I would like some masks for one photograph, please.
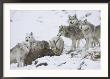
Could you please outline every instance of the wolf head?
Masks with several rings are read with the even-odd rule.
[[[24,51],[27,52],[29,52],[29,45],[25,43],[18,43],[19,48]]]
[[[57,36],[62,36],[69,37],[70,35],[68,30],[68,26],[64,26],[62,25],[60,26],[59,27],[59,34],[58,32]]]
[[[69,14],[68,19],[69,17],[68,21],[70,26],[72,25],[76,25],[78,22],[78,20],[76,14],[74,16],[70,16]]]
[[[30,43],[35,41],[35,39],[33,35],[33,32],[29,33],[28,35],[28,33],[26,34],[25,41]]]
[[[11,49],[10,50],[11,52],[10,53],[22,52],[21,53],[23,52],[24,54],[29,52],[29,47],[26,43],[22,42],[24,43],[19,43],[14,47]]]

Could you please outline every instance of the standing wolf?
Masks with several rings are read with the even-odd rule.
[[[94,46],[97,46],[97,44],[100,48],[100,32],[101,34],[100,29],[101,31],[100,25],[99,25],[95,27],[94,36],[93,35]]]
[[[69,16],[69,26],[74,27],[75,27],[79,28],[82,32],[84,36],[84,38],[86,41],[86,45],[85,46],[87,50],[89,47],[93,47],[93,42],[94,28],[95,26],[89,22],[88,22],[86,18],[84,21],[78,20],[77,15],[76,17],[76,13],[74,16]]]
[[[76,13],[74,16],[70,16],[69,14],[68,18],[70,18],[68,20],[69,26],[77,26],[78,28],[79,24],[79,21],[76,15]]]
[[[72,44],[71,49],[69,52],[74,51],[72,50],[76,50],[76,45],[77,45],[76,41],[81,39],[85,37],[84,36],[81,30],[82,29],[77,28],[79,27],[66,26],[61,26],[63,25],[59,26],[59,32],[57,36],[63,36],[71,39],[72,40]],[[78,45],[79,45],[79,44],[78,43]]]
[[[88,22],[86,18],[79,27],[82,31],[84,35],[84,37],[86,41],[86,49],[89,49],[87,48],[93,47],[93,42],[94,30],[95,26],[89,22]]]

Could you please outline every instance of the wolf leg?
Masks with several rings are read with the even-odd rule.
[[[93,48],[94,47],[93,42],[94,41],[93,38],[89,38],[89,47]]]
[[[88,49],[89,47],[89,39],[87,37],[86,40],[85,49]]]
[[[79,48],[80,40],[77,40],[77,48]]]
[[[17,63],[18,63],[17,67],[20,67],[20,59],[21,58],[17,57]]]
[[[72,45],[70,51],[68,51],[68,55],[71,51],[72,52],[76,50],[76,40],[74,38],[72,41]]]

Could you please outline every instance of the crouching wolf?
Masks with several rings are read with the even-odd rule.
[[[33,32],[26,34],[25,41],[29,43],[30,47],[29,53],[28,54],[24,60],[25,65],[29,65],[33,63],[31,62],[38,58],[45,56],[53,56],[54,54],[52,50],[51,50],[48,42],[43,40],[41,41],[36,40],[34,37]]]
[[[59,36],[55,36],[57,37],[54,37],[50,40],[49,41],[50,46],[53,51],[55,54],[56,55],[58,56],[62,54],[64,46],[64,42],[62,38]]]
[[[24,60],[27,55],[29,52],[29,47],[26,43],[22,42],[24,43],[19,43],[14,47],[11,49],[10,50],[10,64],[14,63],[18,63],[18,67],[22,67],[24,64]]]
[[[48,42],[43,40],[44,41],[37,41],[34,43],[32,45],[28,55],[26,57],[24,61],[25,65],[31,65],[32,63],[32,61],[36,60],[38,58],[45,56],[53,56],[54,54],[52,50],[50,49],[49,44]]]

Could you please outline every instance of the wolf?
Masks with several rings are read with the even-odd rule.
[[[94,43],[94,46],[97,46],[97,44],[100,48],[100,39],[101,35],[100,37],[101,33],[101,30],[100,32],[101,28],[100,25],[99,25],[95,26],[95,27],[93,39]]]
[[[33,35],[33,32],[29,32],[31,33],[26,33],[25,39],[25,43],[26,41],[30,46],[31,49],[32,44],[36,42],[36,41]]]
[[[78,28],[82,31],[84,38],[86,41],[86,43],[85,48],[88,49],[91,47],[93,47],[93,42],[94,28],[95,26],[89,22],[88,22],[86,18],[84,21],[78,20],[77,15],[76,17],[76,13],[74,16],[69,16],[69,26],[73,27],[77,27]]]
[[[83,35],[82,30],[77,27],[69,26],[65,26],[61,25],[60,27],[59,25],[59,31],[57,35],[58,36],[63,36],[71,39],[72,41],[72,45],[70,51],[67,53],[71,53],[69,52],[76,50],[77,47],[80,47],[77,45],[79,45],[79,41],[78,44],[76,43],[78,41],[84,38],[84,33]]]
[[[64,43],[63,39],[59,36],[57,36],[53,37],[50,41],[49,39],[49,44],[51,48],[55,54],[57,56],[61,55],[63,51],[64,47]]]
[[[54,54],[52,50],[51,50],[48,42],[44,40],[40,41],[35,39],[33,33],[34,32],[30,32],[32,33],[26,34],[25,41],[29,43],[30,45],[30,49],[28,54],[24,60],[25,65],[29,65],[33,63],[31,62],[38,58],[45,56],[53,56]]]
[[[11,49],[10,50],[10,64],[14,63],[18,63],[18,67],[20,67],[24,66],[24,60],[27,55],[29,52],[29,48],[28,44],[23,42],[24,43],[19,43],[14,47]]]
[[[94,36],[95,26],[89,22],[88,21],[86,18],[79,27],[82,31],[84,35],[86,42],[86,47],[85,45],[86,49],[87,49],[91,47],[93,47]]]
[[[38,58],[46,56],[54,56],[55,55],[53,51],[51,50],[48,42],[43,40],[44,41],[38,41],[32,44],[31,48],[28,54],[24,60],[25,67],[27,65],[31,65],[32,63],[32,61],[36,60]]]
[[[76,14],[73,16],[68,15],[69,20],[68,18],[69,27],[70,26],[74,26],[72,25],[77,26],[79,25],[79,21]]]
[[[87,37],[91,37],[89,38],[91,41],[91,47],[95,47],[97,44],[100,48],[100,32],[101,28],[100,30],[100,25],[95,26],[89,22],[88,22],[86,18],[80,27],[85,35]],[[87,31],[88,28],[88,33]]]

